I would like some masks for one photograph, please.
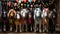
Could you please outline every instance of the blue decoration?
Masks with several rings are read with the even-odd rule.
[[[32,0],[28,0],[28,2],[32,2]]]

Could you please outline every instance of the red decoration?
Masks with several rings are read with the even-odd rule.
[[[24,3],[28,2],[26,1],[28,0],[23,0]]]
[[[19,0],[16,0],[17,3]]]
[[[37,0],[33,0],[34,4],[36,1]]]

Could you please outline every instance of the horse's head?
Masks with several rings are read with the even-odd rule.
[[[34,12],[34,13],[38,18],[40,15],[40,10],[41,12],[40,8],[36,8]]]
[[[44,8],[42,13],[44,17],[47,17],[48,15],[49,9],[48,8]]]
[[[10,11],[9,9],[8,16],[9,17],[16,16],[16,11],[12,9]]]
[[[21,16],[25,18],[26,16],[27,10],[26,9],[22,9],[21,12]]]

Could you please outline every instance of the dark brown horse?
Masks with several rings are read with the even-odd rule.
[[[14,16],[16,16],[16,11],[14,9],[10,9],[7,15],[9,19],[10,27],[10,31],[12,31],[12,27],[14,23]]]

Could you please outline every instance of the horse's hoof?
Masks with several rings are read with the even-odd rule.
[[[34,32],[36,32],[35,30]]]
[[[49,31],[47,30],[46,30],[47,32]]]
[[[45,32],[44,29],[43,32]]]
[[[3,30],[6,31],[6,29]]]
[[[15,32],[17,32],[16,30]]]
[[[41,30],[38,32],[43,32]]]
[[[22,32],[21,29],[20,32]]]

